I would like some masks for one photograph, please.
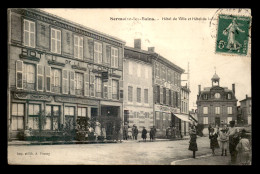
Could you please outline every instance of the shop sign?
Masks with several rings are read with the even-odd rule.
[[[49,103],[52,99],[51,96],[45,95],[34,94],[22,93],[14,93],[14,98],[18,99],[29,100],[36,100],[45,101],[49,101]]]
[[[59,96],[55,96],[55,101],[57,102],[72,103],[77,103],[91,105],[98,105],[98,101],[94,100],[92,100],[81,98],[65,97]]]

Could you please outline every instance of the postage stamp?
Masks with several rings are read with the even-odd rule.
[[[247,55],[248,49],[249,32],[250,28],[250,23],[251,19],[250,17],[220,14],[219,16],[218,23],[217,35],[216,46],[216,53],[225,53],[232,54]]]

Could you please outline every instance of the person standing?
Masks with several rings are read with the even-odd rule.
[[[219,136],[220,148],[222,149],[222,153],[221,156],[223,156],[225,151],[225,155],[226,157],[227,155],[227,151],[228,137],[227,132],[228,130],[226,125],[224,125],[224,126],[220,131]]]
[[[133,139],[132,130],[132,129],[129,125],[128,132],[128,137],[129,139]]]
[[[123,128],[123,140],[127,140],[128,136],[128,127],[129,127],[127,122],[125,122],[125,124]]]
[[[137,140],[138,132],[137,126],[135,124],[133,127],[133,135],[135,140]]]
[[[146,141],[147,135],[147,129],[146,131],[145,127],[143,127],[142,134],[143,141],[147,142]]]
[[[197,139],[196,130],[197,129],[193,128],[190,130],[190,138],[188,151],[189,150],[193,151],[193,158],[195,158],[195,154],[197,150],[198,151],[196,140]]]
[[[231,164],[236,164],[237,156],[237,152],[236,147],[239,141],[238,132],[236,128],[234,127],[235,123],[235,121],[230,121],[230,127],[227,133],[227,134],[229,137],[229,151],[231,155]]]
[[[215,149],[218,148],[219,148],[218,139],[217,141],[218,135],[214,128],[212,128],[211,127],[209,136],[210,142],[210,147],[212,150],[212,155],[215,156]]]
[[[249,140],[246,137],[246,131],[243,129],[241,133],[241,138],[239,142],[236,147],[236,149],[238,152],[238,154],[239,164],[244,165],[250,165],[250,154],[251,148]]]

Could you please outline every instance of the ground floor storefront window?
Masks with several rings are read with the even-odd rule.
[[[55,106],[47,105],[46,108],[46,123],[44,127],[44,130],[58,130],[59,128],[59,122],[60,112],[60,108],[59,106]]]
[[[12,103],[12,110],[11,115],[12,113],[11,118],[12,118],[11,121],[11,126],[12,130],[16,131],[17,130],[23,130],[24,128],[24,104],[16,103]]]
[[[65,108],[65,128],[72,130],[74,129],[75,117],[75,107],[67,106]]]
[[[39,117],[40,111],[40,105],[38,104],[29,104],[28,122],[28,128],[34,130],[39,130],[40,121]]]

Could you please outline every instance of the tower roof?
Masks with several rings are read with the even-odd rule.
[[[220,79],[218,75],[215,73],[211,79],[213,81],[218,81]]]

